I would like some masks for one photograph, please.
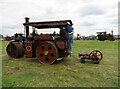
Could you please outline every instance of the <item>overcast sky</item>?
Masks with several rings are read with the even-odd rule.
[[[0,34],[2,33],[4,36],[9,35],[11,36],[17,32],[22,33],[24,32],[24,28],[22,24],[23,22],[24,24],[24,19],[25,17],[29,17],[31,22],[37,21],[41,21],[60,20],[72,20],[75,33],[75,36],[78,32],[78,34],[85,35],[97,35],[96,32],[105,31],[107,31],[107,33],[110,33],[112,29],[115,35],[118,34],[118,1],[120,0],[1,0],[0,3],[0,23],[2,23],[2,29],[0,26],[1,32],[0,30]],[[56,29],[52,29],[48,30],[40,30],[38,31],[45,32],[52,32]]]

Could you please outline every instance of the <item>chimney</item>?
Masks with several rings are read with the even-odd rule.
[[[25,26],[26,32],[26,38],[29,34],[29,26]],[[25,19],[25,23],[29,23],[29,18],[27,16]]]
[[[111,33],[113,37],[113,30],[111,30]]]

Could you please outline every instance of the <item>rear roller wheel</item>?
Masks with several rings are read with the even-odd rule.
[[[49,41],[41,43],[40,43],[37,48],[36,50],[36,54],[38,58],[39,62],[41,62],[43,64],[51,64],[55,62],[55,61],[58,57],[58,51],[55,45],[51,42],[47,42]]]

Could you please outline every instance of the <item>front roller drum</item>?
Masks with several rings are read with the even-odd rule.
[[[46,41],[47,42],[43,42],[39,44],[36,50],[36,54],[40,63],[45,64],[51,64],[55,62],[55,61],[59,56],[58,51],[56,47],[52,42]]]
[[[17,58],[25,56],[24,55],[24,49],[21,43],[17,42],[10,42],[7,46],[6,50],[8,55],[9,56],[13,58]]]

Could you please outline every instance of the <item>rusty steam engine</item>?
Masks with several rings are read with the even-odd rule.
[[[12,57],[13,58],[19,58],[25,56],[27,58],[32,58],[37,57],[40,63],[47,64],[51,64],[55,62],[57,58],[67,57],[69,54],[68,46],[69,47],[67,38],[64,38],[66,37],[59,35],[61,34],[38,34],[35,32],[35,28],[39,29],[50,28],[64,28],[67,24],[72,25],[73,25],[71,20],[67,20],[53,21],[37,22],[29,22],[29,18],[26,17],[25,19],[25,23],[23,23],[23,24],[25,28],[25,33],[23,37],[23,34],[15,34],[15,40],[10,42],[7,47],[6,49],[8,56]],[[32,34],[30,34],[29,29],[30,25],[31,26],[33,30]]]
[[[115,39],[113,35],[113,31],[112,29],[111,34],[109,33],[108,35],[105,30],[105,32],[97,32],[97,34],[98,40],[103,41],[107,40],[114,41],[115,41]]]

